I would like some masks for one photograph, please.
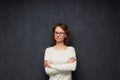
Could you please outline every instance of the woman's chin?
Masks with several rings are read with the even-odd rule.
[[[56,42],[61,43],[59,42],[64,42],[60,40],[56,40]]]

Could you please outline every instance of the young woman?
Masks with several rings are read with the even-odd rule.
[[[70,33],[67,25],[62,23],[58,23],[54,25],[52,33],[52,37],[53,41],[52,43],[52,47],[50,47],[46,48],[45,52],[44,61],[44,65],[46,74],[48,74],[50,78],[48,79],[51,80],[72,80],[72,74],[71,72],[76,70],[76,55],[74,47],[70,46],[69,47],[70,37]]]

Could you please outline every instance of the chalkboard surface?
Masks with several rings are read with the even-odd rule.
[[[77,56],[77,69],[73,74],[73,80],[120,80],[120,49],[119,51],[120,45],[120,10],[120,6],[119,1],[115,0],[108,0],[110,1],[104,0],[29,0],[21,0],[17,1],[10,0],[6,0],[2,2],[0,2],[0,80],[48,80],[48,76],[45,73],[43,65],[44,54],[45,48],[51,46],[51,31],[54,24],[58,22],[66,23],[68,25],[71,32],[72,38],[72,43],[71,45],[75,47],[76,52]]]

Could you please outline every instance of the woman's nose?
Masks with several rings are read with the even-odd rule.
[[[58,36],[60,36],[59,32],[57,35]]]
[[[60,34],[57,34],[57,36],[60,36]]]

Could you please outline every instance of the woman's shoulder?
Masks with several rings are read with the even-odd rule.
[[[48,51],[52,49],[54,47],[48,47],[44,50]]]
[[[72,46],[68,46],[69,49],[76,49]]]

